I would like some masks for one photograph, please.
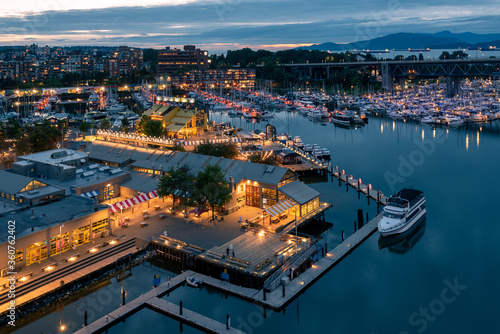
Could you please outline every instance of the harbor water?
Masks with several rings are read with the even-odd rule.
[[[256,123],[237,118],[230,119],[225,113],[212,113],[210,118],[218,122],[228,122],[246,130],[264,129],[267,124],[273,124],[279,132],[301,137],[304,143],[317,144],[331,151],[332,164],[388,195],[404,187],[412,187],[424,191],[427,202],[427,218],[404,238],[393,240],[380,240],[378,231],[279,313],[274,312],[206,287],[198,289],[181,287],[162,298],[177,304],[182,300],[184,307],[224,323],[228,313],[231,317],[231,326],[250,333],[449,333],[498,332],[499,327],[495,318],[500,292],[496,287],[496,278],[500,276],[498,263],[500,228],[496,207],[500,186],[498,172],[500,140],[500,126],[495,123],[469,125],[461,128],[432,127],[421,123],[397,121],[387,118],[370,117],[368,125],[357,128],[341,128],[327,122],[314,122],[299,114],[282,111],[266,122]],[[324,237],[330,250],[341,242],[341,231],[347,236],[353,233],[353,223],[357,218],[357,209],[362,208],[372,218],[377,210],[376,204],[354,190],[329,177],[310,185],[322,194],[321,200],[333,203],[333,207],[325,213],[325,219],[334,226]],[[109,333],[197,332],[149,309],[144,309],[110,329]],[[54,313],[23,329],[17,333],[50,332],[42,327],[43,321],[58,322],[59,313]],[[151,270],[141,266],[132,270],[139,283],[142,271],[150,284]]]

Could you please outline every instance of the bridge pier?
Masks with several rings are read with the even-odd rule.
[[[456,95],[458,95],[460,86],[460,79],[459,77],[455,77],[447,76],[446,81],[446,94],[448,98],[451,98],[455,96]]]
[[[389,64],[385,62],[381,64],[382,86],[382,88],[384,88],[386,90],[392,91],[393,87],[393,78],[390,72]]]

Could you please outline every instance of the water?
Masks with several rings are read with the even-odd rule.
[[[497,168],[500,159],[496,153],[500,147],[500,127],[496,124],[475,125],[457,129],[434,128],[418,123],[401,122],[383,118],[370,118],[369,124],[359,129],[342,129],[330,124],[315,123],[296,113],[280,112],[269,123],[277,126],[277,131],[301,136],[305,143],[316,143],[331,150],[333,164],[389,195],[396,189],[412,186],[425,192],[427,203],[427,219],[424,227],[411,239],[389,247],[380,248],[377,232],[288,306],[282,313],[266,312],[260,307],[213,290],[180,288],[165,298],[177,304],[182,299],[185,307],[223,322],[226,314],[231,314],[231,325],[250,333],[446,333],[499,332],[495,319],[500,292],[496,287],[496,279],[500,274],[498,263],[500,228],[495,208],[500,185]],[[347,193],[345,185],[339,186],[337,180],[310,185],[322,193],[322,199],[333,203],[333,207],[325,213],[326,220],[334,224],[332,231],[325,237],[330,249],[340,242],[340,234],[343,229],[348,237],[352,232],[357,208],[362,208],[373,217],[376,211],[376,205],[359,196],[351,187]],[[178,322],[149,310],[143,310],[113,328],[110,333],[136,333],[138,327],[147,332],[156,332],[160,328],[175,332],[180,330]],[[264,130],[267,123],[248,123],[244,120],[234,119],[233,124],[248,130],[259,129]],[[216,121],[227,121],[227,116],[215,113],[211,117]],[[193,330],[184,325],[184,332]]]
[[[146,292],[151,290],[153,283],[153,277],[156,273],[161,277],[163,282],[168,280],[168,276],[174,277],[176,274],[151,265],[148,261],[136,267],[132,268],[131,275],[124,279],[118,282],[116,278],[101,283],[94,291],[71,302],[66,302],[61,314],[54,310],[41,318],[15,331],[16,334],[27,334],[40,333],[51,334],[61,333],[59,326],[60,323],[66,327],[64,333],[72,333],[80,328],[83,324],[85,310],[87,310],[88,324],[113,311],[121,305],[121,292],[122,286],[126,293],[126,302],[131,301]]]

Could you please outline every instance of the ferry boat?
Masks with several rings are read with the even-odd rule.
[[[426,214],[426,209],[425,198],[422,191],[411,189],[403,189],[389,198],[382,218],[378,224],[378,229],[382,236],[388,236],[403,233],[409,229],[422,217]]]

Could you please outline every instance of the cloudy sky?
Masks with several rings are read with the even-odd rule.
[[[140,47],[180,46],[186,44],[195,44],[214,53],[245,47],[272,49],[280,49],[325,42],[349,43],[373,38],[397,32],[415,32],[434,33],[447,29],[453,32],[496,33],[500,32],[500,0],[457,0],[453,1],[435,0],[300,0],[134,0],[5,0],[0,7],[0,45],[22,45],[36,43],[40,45],[126,45]]]

